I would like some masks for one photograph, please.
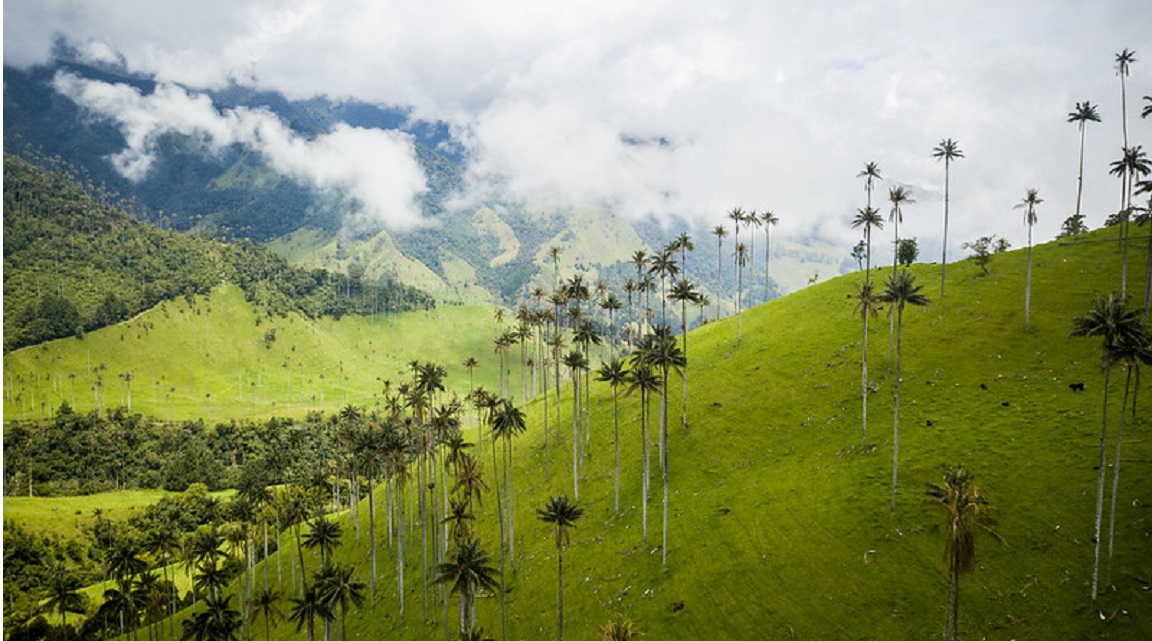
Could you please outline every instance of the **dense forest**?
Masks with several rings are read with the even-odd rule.
[[[54,171],[6,154],[4,189],[4,347],[6,351],[56,338],[71,336],[122,321],[167,299],[206,293],[215,285],[231,281],[242,287],[247,298],[270,316],[297,312],[311,318],[432,308],[434,301],[428,294],[386,279],[370,283],[354,265],[347,274],[294,268],[273,253],[248,241],[232,242],[163,230],[137,221],[124,210],[125,205],[99,186],[78,182],[75,176],[57,166]]]

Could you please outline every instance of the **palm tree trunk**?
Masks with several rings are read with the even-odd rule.
[[[1025,321],[1025,331],[1027,332],[1030,327],[1030,304],[1032,273],[1032,256],[1031,233],[1031,225],[1029,225],[1029,231],[1028,235],[1029,239],[1026,282],[1025,303],[1024,313]]]
[[[902,308],[897,307],[896,357],[896,368],[894,418],[893,459],[890,517],[894,517],[896,506],[897,481],[899,450],[899,427],[901,380],[901,349],[902,327]]]
[[[1126,380],[1117,434],[1117,438],[1114,462],[1109,523],[1108,552],[1108,561],[1106,567],[1105,583],[1112,586],[1112,569],[1114,534],[1116,514],[1116,508],[1118,493],[1118,487],[1125,420],[1125,409],[1127,405],[1129,392],[1132,380],[1132,365],[1128,363]]]
[[[716,302],[715,319],[718,321],[720,317],[720,301],[722,294],[722,237],[718,235],[717,237],[718,257],[718,266],[717,270],[718,280],[716,296]]]
[[[642,418],[642,450],[643,460],[642,483],[642,519],[643,545],[648,548],[648,522],[647,515],[650,481],[650,448],[649,425],[649,412],[648,393],[642,389],[641,394]]]
[[[1146,267],[1146,276],[1144,298],[1144,305],[1142,325],[1146,330],[1148,323],[1150,301],[1152,301],[1152,230],[1150,230]],[[1135,410],[1135,399],[1132,406]]]
[[[559,544],[558,549],[558,641],[563,641],[563,546]]]
[[[374,490],[373,475],[368,474],[369,506],[369,520],[371,576],[371,590],[374,601],[377,588],[377,556],[376,533],[376,525],[374,503]]]
[[[1083,179],[1085,133],[1086,129],[1084,120],[1080,120],[1080,128],[1081,136],[1079,162],[1078,185],[1076,207],[1076,215],[1079,216],[1081,211],[1081,207]]]
[[[403,620],[405,599],[404,580],[404,503],[403,496],[396,496],[394,502],[398,524],[396,528],[397,534],[397,554],[396,558],[397,568],[397,587],[399,611],[400,620]],[[397,494],[402,494],[403,490],[403,485],[398,481],[395,489]]]
[[[1098,585],[1098,578],[1103,502],[1106,468],[1107,422],[1108,400],[1108,395],[1110,383],[1111,363],[1106,363],[1105,368],[1104,403],[1103,416],[1099,450],[1098,471],[1098,483],[1096,501],[1094,548],[1094,559],[1091,592],[1093,607],[1097,605]]]
[[[515,511],[514,504],[514,494],[513,475],[511,471],[511,460],[512,456],[511,435],[509,434],[505,441],[505,465],[504,472],[506,481],[508,505],[507,515],[508,527],[509,557],[514,571],[515,569],[515,549],[514,516]]]
[[[501,497],[499,478],[499,473],[497,469],[498,461],[495,436],[492,440],[493,469],[494,487],[496,496],[500,535],[500,559],[501,565],[500,574],[501,606],[501,641],[506,641],[507,628],[505,579],[505,548],[504,544],[505,538],[503,508]]]
[[[682,410],[682,429],[688,430],[688,392],[687,369],[687,362],[681,372],[683,385],[682,390],[682,399],[683,403]],[[686,325],[687,321],[686,308],[686,299],[682,301],[682,351],[686,362],[687,360],[687,332]]]
[[[945,275],[947,263],[946,257],[947,253],[947,243],[949,212],[949,194],[950,162],[947,156],[945,156],[945,170],[944,211],[943,244],[941,266],[941,300],[944,296],[945,288]]]
[[[618,392],[616,383],[612,383],[613,391],[614,427],[614,494],[614,511],[619,514],[619,450],[619,425],[618,402]]]
[[[869,317],[869,310],[865,309],[864,316],[862,346],[862,380],[861,384],[862,404],[862,433],[861,448],[866,444],[867,424],[868,384],[868,339]]]
[[[765,220],[764,224],[765,228],[765,292],[764,301],[768,302],[770,295],[770,230],[771,224]]]
[[[669,495],[668,468],[668,397],[667,391],[669,374],[668,368],[664,366],[661,394],[661,417],[660,452],[663,488],[662,533],[662,567],[666,572],[667,568],[668,524]]]
[[[579,501],[579,474],[580,450],[581,439],[580,436],[580,418],[581,412],[579,407],[580,397],[579,372],[573,369],[573,379],[574,383],[573,392],[573,442],[572,446],[573,450],[573,470],[574,492],[575,500]]]

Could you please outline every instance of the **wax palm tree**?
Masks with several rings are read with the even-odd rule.
[[[496,399],[489,413],[489,424],[493,431],[492,442],[492,452],[498,516],[500,536],[500,579],[502,639],[506,639],[507,629],[506,584],[506,527],[505,514],[500,486],[500,473],[498,467],[498,463],[496,443],[498,439],[496,433],[497,429],[506,430],[515,429],[511,424],[516,420],[512,415],[502,419],[497,419],[506,403],[510,406],[511,402],[504,399]],[[501,420],[501,426],[497,428],[497,420]]]
[[[660,379],[653,371],[651,367],[636,361],[634,356],[634,363],[632,368],[628,370],[627,377],[628,388],[627,395],[640,391],[642,451],[642,529],[644,547],[648,547],[648,526],[647,511],[650,483],[650,470],[649,399],[660,387]]]
[[[686,276],[686,253],[694,251],[695,247],[690,235],[686,232],[683,232],[675,238],[671,245],[673,249],[680,252],[680,272]]]
[[[745,213],[744,221],[746,226],[749,230],[749,239],[748,243],[749,247],[749,264],[755,263],[755,234],[751,228],[760,226],[761,224],[758,214],[755,210],[750,210]]]
[[[1116,69],[1121,82],[1122,123],[1123,143],[1124,148],[1128,148],[1126,106],[1126,86],[1125,79],[1129,74],[1129,67],[1136,61],[1135,52],[1125,48],[1119,53],[1115,55]]]
[[[681,279],[673,284],[670,299],[681,303],[681,330],[682,344],[681,351],[687,359],[687,303],[696,301],[700,295],[692,282],[685,279]],[[682,378],[682,429],[688,429],[688,395],[687,366],[681,370]]]
[[[676,343],[667,327],[661,327],[658,331],[641,343],[634,356],[637,367],[649,367],[659,371],[661,379],[660,391],[661,395],[660,412],[660,454],[663,492],[662,565],[667,570],[667,548],[669,497],[668,432],[668,384],[671,371],[683,372],[687,364],[687,359]]]
[[[470,535],[456,540],[453,552],[446,561],[438,565],[436,582],[450,586],[450,591],[458,595],[460,603],[460,630],[462,634],[471,628],[472,622],[468,614],[474,606],[474,600],[480,588],[495,590],[500,587],[495,577],[496,570],[490,565],[491,557],[480,545],[479,541]]]
[[[258,590],[254,595],[251,604],[253,608],[252,615],[253,621],[258,616],[264,616],[266,641],[270,641],[270,633],[272,628],[285,617],[279,607],[281,596],[279,592],[266,587]]]
[[[306,629],[308,641],[314,641],[314,630],[315,620],[319,618],[326,623],[334,619],[334,614],[329,604],[325,602],[322,595],[315,585],[306,586],[301,596],[289,598],[292,604],[288,619],[296,624],[296,632]]]
[[[68,612],[79,614],[85,613],[85,599],[80,590],[84,587],[83,583],[77,575],[68,569],[64,563],[59,561],[52,561],[47,565],[44,584],[47,597],[40,605],[39,611],[58,614],[61,618],[61,628],[67,628],[66,616]]]
[[[1126,295],[1127,249],[1127,243],[1129,232],[1129,223],[1133,209],[1131,203],[1134,186],[1138,176],[1146,175],[1152,170],[1152,166],[1149,162],[1140,145],[1133,148],[1125,147],[1121,158],[1110,163],[1110,173],[1117,176],[1121,179],[1122,189],[1121,209],[1119,213],[1121,226],[1120,239],[1122,254],[1121,295]]]
[[[1084,151],[1086,124],[1090,122],[1101,122],[1096,106],[1087,101],[1076,103],[1075,110],[1069,113],[1066,121],[1077,123],[1080,133],[1079,165],[1076,210],[1075,215],[1077,220],[1081,220],[1081,206],[1083,186]]]
[[[965,156],[959,148],[958,143],[950,138],[942,140],[938,146],[933,149],[933,156],[938,160],[943,160],[945,164],[944,214],[943,249],[941,264],[941,298],[944,298],[947,248],[947,244],[949,213],[949,185],[950,163],[954,160]]]
[[[583,515],[583,510],[574,503],[569,503],[566,496],[550,498],[543,508],[536,511],[539,519],[554,526],[556,544],[558,555],[558,641],[563,641],[563,550],[570,542],[570,529],[575,527],[576,523]]]
[[[309,531],[304,535],[303,544],[306,549],[318,549],[321,557],[321,565],[326,565],[329,561],[332,551],[341,544],[342,534],[342,526],[336,521],[320,516],[311,523]]]
[[[587,456],[587,449],[589,445],[590,429],[590,379],[591,375],[590,368],[586,365],[590,364],[590,346],[602,344],[602,338],[591,320],[584,320],[577,328],[573,336],[573,341],[582,347],[585,364],[584,371],[584,383],[582,387],[584,394],[582,404],[581,431],[584,440],[582,444],[584,456]],[[584,465],[581,461],[581,472]]]
[[[892,204],[892,208],[889,217],[889,222],[893,223],[894,235],[893,248],[894,246],[893,267],[893,272],[895,273],[898,263],[897,249],[900,241],[899,232],[899,225],[902,221],[902,206],[908,204],[916,203],[911,197],[911,191],[902,186],[895,186],[890,189],[889,194],[889,199]]]
[[[649,274],[660,278],[661,309],[660,323],[667,323],[666,308],[666,287],[667,279],[674,277],[680,272],[679,268],[676,264],[670,248],[665,248],[665,250],[657,254],[652,257],[649,269]]]
[[[1135,311],[1126,309],[1125,297],[1113,292],[1105,296],[1098,293],[1094,296],[1092,308],[1084,315],[1073,318],[1072,336],[1092,337],[1097,336],[1103,338],[1102,353],[1102,363],[1105,375],[1104,390],[1103,415],[1099,451],[1094,544],[1094,560],[1091,590],[1093,605],[1097,602],[1099,565],[1106,463],[1108,400],[1112,365],[1118,360],[1118,347],[1122,342],[1137,343],[1136,337],[1141,333],[1140,319]]]
[[[723,239],[728,236],[727,228],[722,225],[716,225],[711,232],[717,239],[717,273],[718,283],[717,281],[715,319],[719,321],[720,315],[720,300],[722,296],[722,260],[723,252],[722,247]]]
[[[338,606],[340,614],[340,639],[345,639],[345,622],[347,609],[350,604],[357,608],[362,607],[366,599],[366,585],[359,577],[355,575],[352,567],[338,564],[328,564],[315,576],[315,586],[321,600],[334,614]]]
[[[375,597],[377,585],[377,557],[375,503],[375,479],[383,473],[385,466],[383,455],[385,440],[384,432],[373,420],[354,435],[353,450],[356,456],[357,464],[368,484],[369,525],[370,583],[372,593]]]
[[[873,228],[883,230],[883,221],[882,217],[877,209],[871,207],[867,207],[863,209],[859,209],[856,216],[851,223],[852,228],[863,228],[864,238],[866,246],[865,259],[865,283],[870,282],[871,232]]]
[[[736,247],[735,256],[737,279],[736,304],[737,324],[737,345],[741,340],[742,284],[742,273],[743,269],[748,263],[749,258],[747,246],[743,243],[737,242]]]
[[[214,595],[205,598],[206,611],[198,613],[183,623],[184,628],[182,638],[187,641],[239,641],[237,633],[242,624],[242,619],[239,611],[230,606],[230,596],[221,597]]]
[[[563,363],[568,369],[574,384],[573,391],[573,475],[575,496],[579,496],[579,470],[582,453],[583,440],[581,436],[581,423],[580,419],[582,414],[581,406],[581,372],[588,368],[588,363],[583,353],[577,350],[572,350],[563,357]]]
[[[514,505],[514,494],[513,475],[510,470],[512,454],[512,439],[526,431],[525,413],[509,399],[502,399],[492,418],[492,434],[493,438],[502,440],[504,444],[504,471],[507,506],[506,515],[508,523],[508,544],[513,565],[515,564]]]
[[[862,341],[862,373],[861,384],[862,406],[862,435],[861,446],[866,445],[867,423],[867,404],[869,392],[868,379],[868,327],[870,318],[875,318],[878,314],[878,297],[874,290],[873,284],[866,279],[861,285],[857,293],[848,296],[856,302],[855,310],[862,318],[864,329]]]
[[[776,226],[779,222],[779,218],[770,210],[761,211],[759,220],[764,229],[765,233],[765,303],[770,299],[770,254],[771,228]]]
[[[391,480],[395,510],[395,520],[401,525],[397,528],[397,544],[396,563],[397,593],[399,616],[403,619],[405,602],[404,591],[404,561],[405,557],[404,536],[404,520],[405,487],[409,477],[409,448],[407,442],[397,429],[389,433],[383,445],[383,457],[387,478]],[[483,390],[477,389],[477,394]]]
[[[609,323],[609,345],[612,347],[610,352],[614,358],[618,340],[615,329],[615,313],[624,307],[616,293],[609,293],[601,303],[601,308],[607,312]]]
[[[611,386],[613,395],[614,435],[614,511],[619,513],[619,423],[618,400],[619,386],[626,382],[626,372],[623,359],[616,358],[606,363],[602,363],[597,372],[597,381],[606,382]]]
[[[867,207],[871,209],[871,203],[872,193],[876,182],[882,179],[879,166],[875,161],[870,161],[865,164],[864,169],[857,174],[857,177],[863,177],[865,180],[865,189],[867,196]]]
[[[1152,347],[1149,343],[1149,337],[1142,324],[1136,331],[1126,331],[1117,336],[1113,352],[1113,360],[1124,363],[1126,371],[1126,379],[1119,420],[1113,468],[1113,476],[1109,520],[1108,547],[1108,561],[1106,566],[1105,583],[1112,585],[1112,566],[1115,522],[1118,493],[1118,483],[1121,465],[1125,422],[1125,409],[1127,405],[1134,371],[1138,380],[1140,364],[1152,364]],[[1133,412],[1135,415],[1135,399],[1133,399]],[[1130,313],[1135,317],[1135,309]]]
[[[946,537],[944,560],[948,569],[949,589],[946,613],[945,639],[955,641],[958,637],[960,577],[974,569],[976,561],[975,538],[978,534],[985,534],[997,541],[1003,543],[1002,539],[994,529],[987,498],[973,480],[974,476],[969,469],[961,467],[956,469],[945,466],[943,484],[928,483],[927,502],[942,509],[946,520]]]
[[[477,456],[465,454],[457,474],[456,481],[452,491],[461,493],[465,502],[470,506],[473,501],[479,506],[482,502],[482,492],[487,491],[488,487],[482,477],[481,471],[483,463]]]
[[[895,373],[894,418],[893,467],[890,516],[895,514],[899,444],[901,376],[902,321],[904,308],[909,305],[918,306],[927,305],[929,301],[920,291],[923,287],[915,284],[915,278],[906,271],[897,271],[887,279],[885,290],[879,297],[879,301],[889,305],[888,311],[890,316],[894,315],[896,319],[896,350]]]
[[[1035,211],[1036,206],[1044,201],[1038,197],[1037,189],[1028,189],[1025,198],[1014,208],[1025,209],[1025,224],[1027,228],[1028,256],[1024,313],[1025,331],[1029,330],[1031,286],[1032,276],[1032,231],[1037,219]]]

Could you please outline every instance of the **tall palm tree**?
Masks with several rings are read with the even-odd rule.
[[[334,613],[338,606],[340,614],[340,632],[339,636],[342,641],[345,637],[345,622],[347,609],[350,604],[358,608],[362,606],[366,599],[366,586],[363,581],[356,576],[351,566],[329,563],[316,574],[315,581],[315,586],[323,603]]]
[[[504,476],[507,504],[506,516],[508,523],[508,534],[509,556],[515,566],[514,494],[513,475],[510,470],[512,454],[512,439],[526,431],[525,413],[509,399],[502,398],[492,418],[492,437],[504,441]]]
[[[956,469],[946,466],[944,470],[944,479],[942,484],[929,483],[927,493],[929,503],[940,508],[944,513],[946,521],[946,539],[944,559],[948,569],[949,583],[948,604],[946,611],[945,639],[955,641],[958,637],[959,599],[960,577],[974,569],[976,560],[975,538],[980,532],[1003,544],[1003,539],[992,528],[994,523],[990,516],[988,500],[973,480],[974,476],[969,469],[961,467]]]
[[[1123,137],[1123,147],[1127,149],[1128,145],[1126,107],[1126,86],[1125,79],[1129,74],[1129,68],[1132,63],[1136,61],[1135,52],[1125,48],[1119,53],[1115,55],[1116,69],[1121,82],[1122,129]]]
[[[279,607],[281,596],[278,591],[268,588],[261,588],[254,594],[252,601],[253,611],[251,615],[254,621],[257,616],[263,615],[265,623],[266,641],[270,641],[270,631],[284,617]]]
[[[652,257],[649,269],[649,274],[660,278],[661,310],[660,323],[667,324],[666,299],[666,287],[667,279],[675,277],[680,272],[679,268],[676,264],[670,247]]]
[[[717,239],[717,273],[718,283],[717,281],[715,319],[719,321],[720,313],[720,300],[722,296],[722,260],[723,252],[722,247],[723,239],[728,236],[727,228],[722,225],[716,225],[711,232]]]
[[[893,465],[890,516],[895,514],[899,444],[901,385],[902,325],[903,311],[907,305],[920,306],[927,305],[929,301],[920,291],[923,287],[915,284],[915,277],[904,270],[893,273],[887,280],[885,289],[879,297],[880,301],[889,305],[888,311],[890,316],[894,315],[896,319],[896,349],[895,372]]]
[[[668,384],[671,371],[683,372],[687,364],[686,358],[676,343],[668,328],[663,326],[641,343],[634,355],[637,367],[649,367],[659,371],[661,380],[660,391],[661,395],[660,412],[660,454],[663,490],[662,566],[667,570],[667,548],[669,497],[668,432]]]
[[[857,177],[863,177],[865,180],[865,189],[867,196],[867,207],[871,208],[871,202],[872,194],[876,181],[882,179],[879,166],[875,161],[870,161],[865,164],[864,169],[857,174]]]
[[[614,436],[614,511],[619,513],[619,423],[618,400],[619,386],[625,383],[627,379],[623,359],[616,358],[606,363],[602,363],[597,372],[597,381],[606,382],[611,386],[613,394]]]
[[[1101,122],[1097,108],[1088,101],[1082,102],[1077,102],[1074,110],[1068,114],[1067,122],[1076,122],[1081,136],[1080,146],[1077,196],[1075,217],[1081,219],[1081,208],[1083,181],[1084,156],[1085,134],[1087,122]]]
[[[916,202],[911,197],[910,191],[901,186],[893,186],[889,192],[889,199],[892,205],[889,217],[889,222],[893,223],[894,236],[893,247],[893,274],[895,274],[898,265],[900,241],[899,232],[899,225],[902,221],[902,205]],[[891,363],[893,358],[893,348],[895,328],[895,320],[890,314],[889,362]]]
[[[436,582],[450,586],[450,591],[458,595],[460,604],[460,629],[461,633],[471,628],[473,622],[469,618],[470,609],[480,587],[495,591],[499,586],[495,576],[496,571],[490,564],[491,557],[480,545],[479,540],[469,536],[457,540],[452,554],[437,569]]]
[[[779,223],[779,218],[770,210],[761,211],[759,220],[763,227],[765,232],[765,303],[770,299],[770,254],[771,228],[775,226]]]
[[[671,299],[681,303],[681,330],[682,344],[681,351],[687,358],[687,303],[696,302],[700,295],[692,282],[682,278],[673,285],[670,295]],[[688,395],[687,366],[681,370],[682,378],[682,429],[688,429]]]
[[[737,322],[737,345],[741,340],[742,284],[742,273],[743,269],[748,263],[749,259],[747,246],[743,243],[737,242],[736,247],[735,256],[737,279],[736,304]]]
[[[1106,296],[1098,293],[1094,296],[1092,308],[1084,315],[1073,318],[1072,336],[1091,337],[1098,336],[1102,338],[1102,363],[1105,376],[1103,402],[1103,415],[1099,449],[1094,546],[1094,560],[1091,590],[1093,605],[1097,603],[1099,565],[1106,463],[1108,400],[1112,365],[1118,360],[1118,346],[1123,342],[1136,343],[1135,337],[1141,332],[1140,320],[1136,311],[1126,309],[1125,297],[1113,292]]]
[[[206,609],[183,622],[183,634],[181,638],[186,641],[239,641],[237,632],[242,624],[240,612],[230,606],[230,596],[221,597],[213,595],[205,599]]]
[[[745,215],[744,219],[745,225],[749,230],[749,264],[755,263],[755,235],[751,227],[759,227],[761,224],[758,213],[754,210],[749,210]]]
[[[61,628],[67,628],[66,614],[70,612],[82,615],[85,611],[85,600],[80,591],[84,586],[79,577],[67,568],[63,562],[53,561],[48,565],[44,583],[46,590],[47,598],[40,604],[39,611],[59,614],[61,618]]]
[[[958,143],[950,138],[945,138],[933,150],[933,156],[938,160],[944,160],[945,166],[944,213],[943,250],[941,264],[941,298],[944,298],[947,248],[947,244],[949,213],[949,185],[950,163],[954,160],[965,156],[959,148]]]
[[[893,223],[894,235],[893,248],[893,272],[895,273],[898,263],[899,231],[899,225],[902,221],[902,205],[915,203],[916,201],[911,198],[911,191],[902,186],[893,186],[889,192],[889,199],[892,204],[892,208],[889,217],[889,222]]]
[[[334,614],[329,604],[325,602],[322,595],[315,585],[306,586],[301,596],[297,597],[289,597],[292,604],[288,619],[296,624],[297,633],[306,628],[308,641],[314,641],[315,636],[314,631],[315,619],[320,618],[323,622],[328,622],[334,619]]]
[[[1118,494],[1118,483],[1121,465],[1125,422],[1125,411],[1135,370],[1138,381],[1140,365],[1152,363],[1152,348],[1149,343],[1149,337],[1142,322],[1137,331],[1125,332],[1118,337],[1114,349],[1113,358],[1125,365],[1126,379],[1118,426],[1115,453],[1113,464],[1113,477],[1110,508],[1108,542],[1108,561],[1105,575],[1105,583],[1112,585],[1112,566],[1115,523]],[[1135,398],[1133,398],[1133,412],[1135,415]],[[1134,316],[1136,310],[1131,310]]]
[[[644,546],[648,547],[648,526],[647,511],[650,483],[650,466],[649,405],[649,399],[653,393],[659,390],[660,380],[650,367],[634,359],[633,367],[627,372],[628,395],[640,391],[642,449],[642,529]]]
[[[848,297],[856,300],[856,312],[860,314],[863,322],[864,329],[862,343],[862,372],[861,385],[862,407],[862,435],[861,446],[866,445],[867,423],[867,411],[869,390],[868,381],[868,326],[870,317],[875,318],[878,314],[878,298],[874,291],[873,284],[866,279],[861,285],[857,293]]]
[[[309,531],[304,535],[303,544],[306,549],[318,549],[321,557],[321,565],[327,565],[330,559],[332,551],[341,544],[342,534],[342,527],[339,522],[323,517],[318,517],[311,523]]]
[[[1028,189],[1025,198],[1014,208],[1025,209],[1025,224],[1027,228],[1028,257],[1024,313],[1025,331],[1029,331],[1030,323],[1030,303],[1032,272],[1032,233],[1033,227],[1037,220],[1035,209],[1037,205],[1044,201],[1038,197],[1037,189]]]
[[[539,519],[554,526],[558,558],[558,641],[563,641],[563,550],[570,542],[570,530],[583,515],[583,510],[574,503],[569,503],[566,496],[550,498],[543,508],[536,511]]]
[[[583,439],[581,432],[581,420],[582,411],[580,406],[582,397],[581,390],[581,372],[588,369],[588,363],[583,353],[577,350],[571,350],[563,359],[563,363],[568,369],[574,383],[573,392],[573,471],[574,493],[578,501],[579,491],[579,473],[582,456]]]
[[[1134,187],[1139,177],[1145,176],[1152,171],[1152,166],[1140,145],[1131,148],[1125,147],[1121,159],[1110,163],[1110,173],[1116,175],[1121,178],[1122,188],[1122,196],[1120,216],[1121,229],[1120,233],[1122,256],[1121,295],[1126,295],[1127,248],[1131,215],[1133,211],[1132,198]]]

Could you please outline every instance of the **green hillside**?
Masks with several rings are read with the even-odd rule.
[[[1099,612],[1089,602],[1097,457],[1103,388],[1099,339],[1068,338],[1072,317],[1088,310],[1092,294],[1118,285],[1119,253],[1111,229],[1035,248],[1031,333],[1023,332],[1025,252],[995,255],[988,277],[967,261],[949,268],[948,299],[937,301],[938,267],[911,268],[932,304],[904,313],[900,480],[896,516],[887,515],[892,461],[892,389],[885,321],[872,323],[869,364],[875,391],[869,401],[868,448],[860,449],[860,322],[847,298],[862,276],[854,274],[823,282],[743,313],[739,345],[735,317],[707,325],[688,335],[690,430],[681,430],[679,384],[670,391],[670,495],[668,572],[661,571],[660,483],[654,448],[649,547],[641,543],[638,397],[621,397],[621,514],[612,509],[612,397],[603,384],[594,384],[592,443],[578,502],[586,510],[564,555],[566,638],[592,639],[615,612],[627,616],[652,639],[917,639],[938,636],[943,625],[946,594],[943,518],[922,502],[926,482],[940,481],[943,464],[971,466],[994,507],[1005,546],[978,539],[978,568],[962,581],[960,630],[964,638],[1011,639],[1097,638],[1142,639],[1152,636],[1152,496],[1152,442],[1143,413],[1126,426],[1123,474],[1120,479],[1112,589],[1102,590]],[[572,404],[569,387],[558,410],[553,398],[549,458],[546,466],[541,402],[528,406],[528,432],[514,443],[516,561],[509,573],[508,639],[554,638],[557,556],[553,532],[534,515],[550,495],[573,495],[570,459]],[[348,638],[441,639],[444,616],[433,603],[423,623],[418,531],[407,542],[405,619],[396,614],[395,552],[382,532],[379,598],[348,615]],[[301,324],[279,328],[267,371],[274,370],[288,345],[310,335],[347,363],[369,346],[349,341],[351,326]],[[368,581],[367,509],[362,509],[360,535],[343,513],[344,543],[334,555]],[[166,310],[173,325],[182,315],[192,344],[173,353],[199,352],[205,320],[184,307]],[[496,553],[495,499],[487,494],[476,521],[484,548]],[[484,593],[477,608],[480,625],[500,638],[499,599]],[[1115,435],[1124,376],[1114,373],[1110,434]],[[307,395],[322,389],[326,403],[342,389],[314,373]],[[215,295],[209,318],[239,301],[226,290]],[[236,347],[210,343],[204,360],[214,362]],[[11,356],[47,359],[56,342]],[[285,622],[271,632],[276,639],[304,638]],[[153,330],[123,340],[149,341],[164,325],[157,316]],[[1128,276],[1133,291],[1144,287],[1134,259]],[[401,334],[408,345],[432,344],[428,335]],[[219,387],[236,386],[237,373],[219,374]],[[453,598],[447,618],[454,634],[457,607]],[[467,376],[451,370],[448,381],[458,387]],[[492,451],[485,446],[485,473],[490,475]],[[287,531],[280,542],[290,551],[295,543]],[[366,403],[366,395],[349,395],[347,402]],[[1073,392],[1068,384],[1083,381],[1085,392]],[[441,359],[450,366],[467,352]],[[282,590],[296,594],[287,575]],[[378,519],[386,496],[379,488]],[[214,328],[208,340],[224,341]],[[275,554],[269,572],[276,582]]]
[[[335,409],[346,404],[375,405],[386,380],[396,381],[412,359],[434,360],[449,369],[451,388],[462,394],[468,391],[467,373],[461,364],[468,354],[492,365],[495,361],[488,333],[496,326],[487,308],[444,306],[427,311],[309,320],[298,314],[270,318],[256,312],[236,286],[223,286],[206,296],[168,301],[128,321],[87,334],[83,339],[65,338],[15,351],[4,357],[4,409],[7,419],[48,417],[65,401],[79,411],[130,405],[133,412],[172,420],[203,418],[209,421],[303,414],[312,409]],[[475,384],[496,387],[496,368],[476,369]]]

